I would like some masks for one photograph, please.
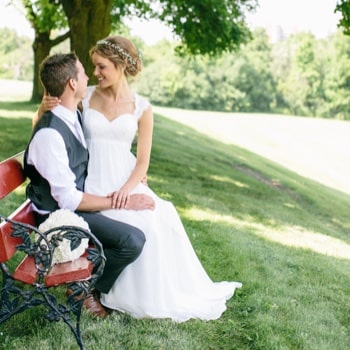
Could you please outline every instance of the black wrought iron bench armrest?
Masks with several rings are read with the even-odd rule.
[[[43,232],[34,226],[11,219],[0,215],[0,230],[2,234],[6,232],[8,237],[0,247],[0,250],[5,249],[5,245],[10,246],[15,249],[13,255],[0,259],[0,264],[2,275],[2,286],[0,296],[0,323],[4,322],[16,314],[33,307],[43,305],[46,309],[45,317],[50,321],[58,321],[62,319],[69,327],[73,333],[81,349],[85,349],[80,332],[80,318],[84,300],[102,274],[105,262],[105,257],[101,243],[92,233],[80,227],[74,226],[59,226]],[[83,255],[71,261],[52,265],[54,253],[59,246],[63,239],[69,240],[71,250],[76,249],[81,243],[83,239],[89,239],[89,245]],[[53,293],[53,288],[64,285],[72,291],[71,295],[63,298],[64,302]],[[14,267],[13,262],[18,254],[23,255],[22,261]],[[53,233],[51,238],[47,239],[48,235]],[[71,315],[75,320],[75,326],[73,321]]]

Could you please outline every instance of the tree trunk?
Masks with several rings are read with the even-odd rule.
[[[42,99],[43,93],[43,89],[39,77],[39,66],[42,61],[50,52],[51,47],[51,43],[49,39],[50,35],[50,32],[46,32],[42,33],[36,33],[34,41],[32,46],[34,54],[34,70],[33,87],[32,91],[31,102],[38,102]]]
[[[71,50],[75,51],[84,67],[88,76],[92,79],[93,66],[89,56],[89,50],[96,42],[109,34],[111,30],[111,18],[112,0],[61,0],[65,12],[67,17],[71,34]]]
[[[50,54],[51,48],[59,44],[71,36],[69,31],[59,36],[52,40],[50,40],[50,36],[51,30],[44,32],[39,32],[36,30],[35,34],[35,38],[32,46],[34,54],[34,68],[33,87],[32,91],[31,102],[40,102],[42,98],[43,94],[43,88],[40,81],[39,76],[39,71],[40,63]]]

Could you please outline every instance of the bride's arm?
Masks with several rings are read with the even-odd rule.
[[[123,208],[128,202],[131,191],[141,182],[145,179],[149,166],[151,153],[153,132],[153,113],[151,105],[143,114],[139,120],[136,162],[136,165],[128,180],[126,182],[120,189],[120,190],[113,193],[113,202],[116,208]]]
[[[44,90],[44,94],[40,105],[38,109],[34,114],[33,118],[32,119],[32,127],[34,128],[36,124],[40,119],[45,112],[50,110],[57,106],[60,102],[59,98],[51,96],[49,96]]]

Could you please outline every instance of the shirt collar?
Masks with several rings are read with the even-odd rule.
[[[74,125],[75,122],[77,118],[77,113],[72,112],[71,110],[61,105],[58,105],[52,109],[52,113],[53,113],[58,117],[67,123]]]

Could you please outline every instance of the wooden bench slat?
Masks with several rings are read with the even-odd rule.
[[[37,276],[37,270],[35,266],[34,259],[31,257],[26,256],[22,261],[20,264],[16,269],[13,275],[15,279],[27,284],[34,284],[35,281]]]
[[[84,280],[90,277],[92,272],[93,266],[91,262],[85,256],[81,256],[83,257],[78,258],[73,261],[54,265],[47,276],[45,281],[47,286],[51,286],[60,285],[65,283],[69,283],[75,281]]]
[[[0,200],[6,196],[19,186],[25,181],[25,177],[22,170],[22,166],[19,160],[14,158],[10,158],[0,163]]]
[[[90,277],[93,267],[91,262],[87,260],[85,256],[81,257],[73,261],[59,264],[55,264],[51,269],[46,277],[45,281],[47,286],[49,287],[86,279]],[[37,269],[35,265],[33,257],[26,256],[19,265],[16,269],[13,275],[15,279],[25,283],[33,285],[35,283],[37,276]]]
[[[10,222],[2,222],[0,225],[0,262],[6,262],[15,254],[16,250],[16,245],[22,242],[21,238],[11,237],[12,230]],[[14,212],[10,215],[11,219],[28,224],[35,226],[35,218],[32,210],[30,201],[27,200]]]

